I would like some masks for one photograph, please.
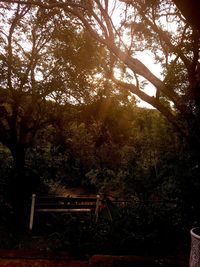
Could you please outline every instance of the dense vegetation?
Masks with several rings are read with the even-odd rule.
[[[32,1],[15,4],[10,4],[17,1],[0,1],[0,165],[0,210],[2,219],[0,225],[0,246],[9,248],[27,245],[24,238],[27,227],[28,203],[32,192],[41,194],[60,193],[69,187],[82,187],[93,193],[101,192],[116,198],[129,199],[131,203],[127,209],[119,209],[111,206],[111,217],[102,214],[99,223],[95,225],[87,221],[83,223],[77,218],[65,216],[48,218],[48,229],[46,233],[51,249],[68,249],[75,247],[92,252],[117,253],[164,253],[187,249],[189,244],[189,229],[199,223],[199,146],[199,113],[199,77],[197,72],[199,32],[186,23],[180,13],[170,1],[127,1],[120,1],[122,21],[116,27],[110,22],[108,1],[86,1],[85,6],[77,0],[66,6],[58,1],[45,3]],[[143,51],[147,51],[162,70],[162,80],[135,57]],[[135,95],[149,103],[157,109],[139,108]],[[149,96],[144,90],[150,83],[155,87],[156,96]],[[176,25],[175,30],[168,30],[172,22]]]
[[[156,110],[140,108],[118,97],[106,97],[87,105],[74,106],[68,105],[63,106],[58,118],[63,121],[61,130],[57,125],[52,124],[38,131],[31,147],[26,148],[24,172],[27,183],[26,187],[30,197],[31,192],[45,195],[49,193],[63,194],[64,188],[77,187],[86,188],[90,192],[95,193],[99,192],[123,199],[128,199],[132,203],[127,210],[114,210],[112,221],[106,215],[101,215],[99,223],[91,226],[87,219],[84,225],[79,218],[67,216],[49,217],[44,220],[44,227],[41,219],[35,229],[48,240],[46,246],[52,249],[71,249],[77,246],[84,251],[110,253],[156,253],[163,253],[163,251],[173,253],[188,246],[189,238],[189,229],[198,223],[199,217],[196,211],[199,207],[198,202],[199,181],[195,176],[196,168],[185,144],[161,115]],[[1,239],[1,246],[16,246],[17,242],[21,242],[17,234],[10,230],[16,231],[13,206],[8,204],[16,186],[13,182],[13,178],[16,172],[11,153],[5,146],[1,145],[1,201],[3,220],[11,235],[9,240],[8,235]],[[22,230],[26,232],[28,225],[27,218],[23,217]]]

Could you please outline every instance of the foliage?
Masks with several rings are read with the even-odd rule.
[[[87,219],[82,223],[81,219],[68,215],[47,217],[47,225],[44,218],[41,232],[47,226],[47,238],[51,249],[62,249],[77,247],[96,252],[125,253],[133,253],[144,251],[151,245],[152,249],[166,251],[169,242],[175,239],[174,246],[179,246],[191,227],[199,222],[199,151],[199,83],[195,70],[198,64],[198,45],[199,33],[184,22],[182,16],[174,7],[171,1],[120,1],[121,10],[112,9],[112,13],[120,12],[119,21],[115,25],[114,16],[110,17],[107,1],[95,1],[90,5],[74,0],[62,10],[58,8],[46,9],[40,5],[51,3],[38,2],[38,6],[5,4],[0,5],[0,21],[2,28],[0,32],[0,135],[0,165],[0,207],[3,221],[0,225],[0,233],[11,233],[8,241],[2,236],[0,246],[11,247],[16,241],[14,222],[19,220],[15,213],[17,209],[23,211],[24,195],[28,199],[32,192],[43,194],[62,192],[69,186],[84,186],[92,192],[103,192],[115,198],[129,198],[133,201],[128,209],[118,209],[111,221],[102,216],[98,224],[91,224]],[[147,51],[162,69],[162,79],[154,74],[148,67],[137,58],[141,51]],[[157,109],[137,108],[134,93]],[[157,90],[156,96],[150,96],[144,91],[146,83],[151,83]],[[8,210],[7,196],[12,196],[14,201]],[[171,25],[176,25],[175,30],[170,30]],[[62,7],[65,3],[55,2]]]
[[[8,188],[10,184],[11,177],[13,174],[13,161],[12,156],[7,148],[1,144],[0,145],[0,166],[1,170],[0,175],[0,202],[6,201],[5,200],[7,196]]]
[[[103,68],[99,66],[104,62],[103,49],[88,38],[87,32],[80,29],[76,22],[72,23],[61,14],[52,10],[47,11],[43,9],[35,7],[27,7],[19,5],[6,5],[0,5],[0,23],[2,27],[0,34],[0,63],[2,67],[0,75],[0,140],[11,152],[13,159],[15,171],[10,184],[10,195],[14,204],[16,198],[27,198],[35,189],[41,176],[36,170],[39,166],[32,167],[27,165],[28,159],[31,156],[27,149],[34,149],[33,144],[37,138],[37,134],[45,131],[46,129],[56,131],[57,142],[60,137],[66,135],[62,129],[62,125],[63,121],[66,117],[62,110],[62,106],[71,102],[76,103],[85,101],[91,97],[90,87],[95,87],[93,80],[93,76]],[[60,165],[64,166],[69,157],[67,153],[65,159],[60,156],[56,147],[54,151],[46,150],[47,154],[57,158],[57,167],[51,166],[53,175],[54,169],[59,169],[58,162],[60,157]],[[90,50],[90,57],[83,56],[89,48]],[[53,165],[53,162],[44,162],[44,164]],[[19,210],[21,205],[17,203]],[[58,32],[58,25],[61,25]],[[83,60],[76,60],[81,57]],[[48,176],[43,172],[44,177]],[[88,67],[83,68],[83,64]],[[59,112],[63,114],[60,117]],[[68,38],[64,38],[67,34]],[[69,109],[64,112],[71,111]]]
[[[112,2],[109,6],[108,1],[93,1],[85,4],[78,1],[72,2],[67,6],[61,1],[57,1],[52,7],[51,3],[41,3],[37,2],[37,5],[48,10],[60,9],[67,21],[70,16],[72,23],[76,22],[81,29],[82,24],[88,33],[100,43],[105,46],[110,54],[105,78],[109,78],[110,82],[114,83],[116,87],[123,91],[129,91],[150,104],[161,112],[173,126],[177,130],[182,134],[189,144],[198,162],[199,140],[199,81],[197,77],[196,72],[198,65],[198,48],[199,32],[186,23],[180,13],[170,0],[163,1],[117,1],[118,5]],[[150,54],[153,61],[161,66],[162,76],[154,74],[146,62],[138,59],[141,51]],[[156,90],[156,96],[150,96],[143,90],[146,83],[152,84]],[[174,72],[181,77],[184,75],[184,79],[179,79],[175,81],[175,85],[169,81]],[[114,75],[118,72],[119,76],[114,78]],[[120,20],[114,20],[117,15]]]

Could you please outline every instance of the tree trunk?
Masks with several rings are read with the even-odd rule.
[[[195,27],[200,31],[200,22],[199,18],[200,2],[199,0],[173,0],[173,1],[180,10],[183,15],[189,23]]]
[[[11,182],[9,196],[11,203],[13,207],[14,215],[14,219],[13,223],[15,227],[16,227],[18,231],[19,229],[24,230],[27,223],[27,215],[29,200],[31,193],[30,191],[31,189],[29,185],[28,180],[25,174],[25,149],[23,145],[17,144],[11,148],[11,152],[13,156],[14,164],[14,173],[13,178]]]

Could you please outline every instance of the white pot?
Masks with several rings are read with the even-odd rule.
[[[191,229],[190,233],[191,235],[191,244],[190,259],[189,266],[192,267],[200,267],[200,227],[196,227],[196,228]]]

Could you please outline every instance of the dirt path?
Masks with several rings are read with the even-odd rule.
[[[73,259],[68,256],[67,253],[44,253],[40,251],[19,251],[0,251],[0,267],[162,267],[184,267],[188,266],[189,259],[188,256],[166,257],[154,257],[132,256],[121,256],[99,255],[95,255],[88,258],[89,259],[81,260]]]
[[[72,261],[60,260],[47,260],[41,259],[43,260],[37,259],[0,259],[0,266],[3,267],[88,267],[88,262],[86,261],[78,261],[70,260]]]
[[[72,257],[68,254],[70,253],[60,252],[48,252],[36,250],[0,250],[0,267],[87,267],[88,265],[88,261],[86,260],[80,260],[72,259]]]

